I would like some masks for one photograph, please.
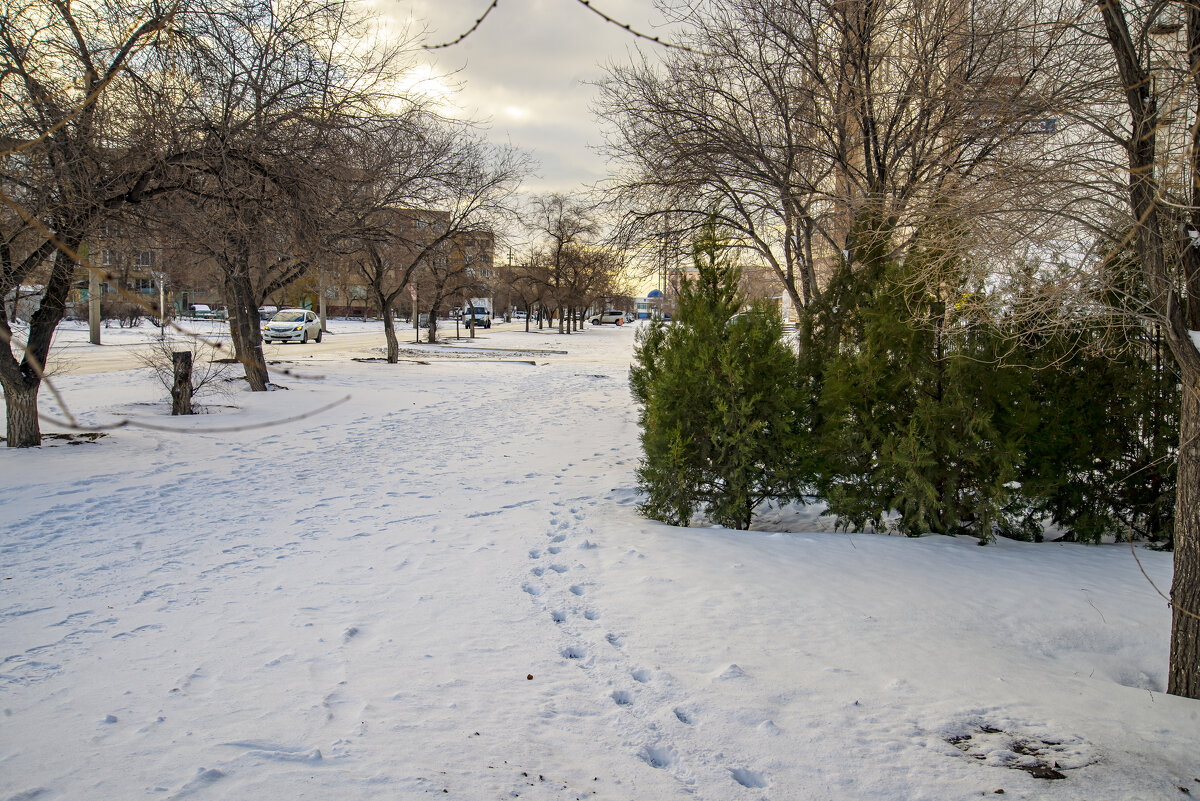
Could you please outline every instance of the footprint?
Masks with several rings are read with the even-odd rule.
[[[567,613],[562,610],[555,610],[551,612],[551,617],[554,623],[562,623],[566,621],[567,617]]]
[[[560,553],[564,547],[555,545],[556,546],[551,546],[547,548],[548,552],[553,555]]]
[[[742,786],[748,788],[765,788],[769,785],[764,775],[759,772],[744,768],[736,768],[730,770],[735,781]]]
[[[534,567],[530,572],[535,576],[540,578],[543,574],[545,569],[541,567]]]
[[[585,592],[585,588],[581,585],[572,585],[569,589],[571,593],[577,596],[583,596]]]
[[[586,619],[590,621],[594,621],[598,620],[600,616],[598,611],[590,609],[584,611],[583,615]],[[572,588],[573,593],[575,588]]]
[[[556,543],[565,541],[567,535],[563,534],[558,534],[556,535],[551,535],[551,542]]]
[[[522,585],[522,589],[527,593],[535,597],[541,595],[543,591],[540,587],[527,583]]]
[[[689,711],[681,707],[676,707],[673,711],[676,718],[682,723],[686,725],[692,725],[694,722],[694,715]]]
[[[550,565],[550,569],[559,574],[566,572],[570,568],[566,565],[560,564],[554,564]]]
[[[529,551],[529,559],[537,559],[541,557],[542,553],[540,550],[535,548]]]
[[[624,690],[616,690],[611,695],[614,702],[619,706],[630,706],[633,702],[633,697],[631,692]]]
[[[668,747],[656,746],[645,746],[638,754],[639,757],[653,768],[662,769],[668,768],[676,764],[678,758],[673,749]]]
[[[610,633],[606,635],[606,639],[609,644],[618,648],[623,647],[624,641],[622,637],[614,633]]]
[[[647,683],[651,677],[651,672],[646,669],[639,668],[631,671],[631,677],[636,681],[640,683]]]
[[[586,650],[581,646],[569,646],[560,652],[564,658],[573,660],[584,659],[587,655]]]

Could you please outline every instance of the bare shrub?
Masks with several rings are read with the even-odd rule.
[[[113,302],[105,301],[101,303],[100,313],[106,327],[110,327],[111,322],[115,321],[120,328],[138,328],[147,310],[141,304],[130,301],[117,301]]]
[[[226,397],[230,394],[229,383],[225,381],[226,375],[237,363],[222,357],[216,347],[200,338],[178,337],[168,337],[153,342],[148,350],[137,355],[143,366],[148,367],[171,397],[175,381],[173,354],[177,351],[189,351],[192,355],[191,394],[193,402],[198,398],[217,396]]]

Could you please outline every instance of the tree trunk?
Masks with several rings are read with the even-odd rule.
[[[38,394],[44,373],[54,332],[65,311],[65,300],[70,290],[76,263],[67,257],[66,253],[78,250],[82,236],[77,234],[64,234],[61,238],[65,245],[54,258],[50,274],[37,309],[31,317],[23,357],[18,364],[11,350],[11,342],[0,358],[0,378],[5,392],[7,443],[8,447],[35,447],[41,445],[41,438],[37,407]]]
[[[193,353],[189,351],[173,351],[172,356],[173,372],[174,380],[171,392],[172,398],[172,415],[193,415],[192,400],[192,381]]]
[[[441,299],[435,299],[434,304],[431,306],[429,314],[429,323],[427,341],[430,344],[436,344],[437,340],[437,320]]]
[[[95,270],[89,270],[88,285],[89,343],[95,345],[101,345],[101,294],[99,273]]]
[[[319,287],[319,294],[318,305],[321,328],[322,332],[327,332],[327,312],[326,291],[324,283],[324,273],[320,270],[319,275],[320,280]]]
[[[1171,593],[1172,615],[1170,662],[1168,674],[1168,693],[1191,698],[1200,698],[1200,376],[1182,367],[1183,387],[1180,420],[1180,443],[1177,466],[1177,487],[1174,542],[1174,573]]]
[[[238,358],[242,365],[251,390],[256,392],[268,390],[269,376],[263,351],[258,314],[258,303],[248,277],[241,275],[226,275],[226,286],[228,291],[231,335],[234,340]]]
[[[32,376],[32,381],[23,381],[11,387],[6,381],[4,387],[6,406],[6,445],[11,448],[38,447],[41,443],[40,427],[37,412],[37,397],[41,382],[36,376]]]
[[[392,307],[386,302],[381,304],[385,337],[387,342],[387,362],[391,364],[398,364],[398,358],[399,348],[395,330]]]

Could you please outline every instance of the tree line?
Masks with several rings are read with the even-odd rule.
[[[394,312],[416,283],[433,318],[459,298],[487,291],[498,239],[522,223],[517,192],[534,167],[529,155],[513,147],[488,143],[473,123],[445,117],[436,97],[404,85],[418,45],[415,39],[383,34],[363,7],[348,0],[289,0],[267,3],[232,0],[149,0],[139,3],[71,3],[64,0],[19,0],[0,11],[0,297],[16,297],[34,283],[43,287],[21,342],[5,309],[0,309],[0,378],[6,402],[6,442],[10,448],[40,444],[37,402],[53,336],[82,267],[120,286],[89,246],[104,237],[159,245],[171,268],[204,272],[216,283],[228,309],[232,348],[252,391],[269,388],[257,309],[298,280],[322,285],[335,266],[363,289],[383,316],[389,361],[397,361]],[[536,249],[504,280],[526,303],[555,308],[574,325],[595,298],[619,294],[620,259],[600,240],[593,210],[579,198],[551,195],[535,200],[532,233],[554,243],[546,252]]]

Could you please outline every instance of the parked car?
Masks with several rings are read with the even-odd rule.
[[[263,339],[265,343],[296,341],[305,344],[312,338],[321,343],[322,333],[320,319],[313,311],[301,309],[286,309],[275,314],[262,330]]]
[[[224,308],[218,308],[214,309],[205,304],[194,304],[189,306],[188,316],[196,319],[217,320],[224,320],[228,319],[228,311]]]
[[[625,312],[618,310],[609,309],[604,311],[600,314],[590,318],[591,324],[596,325],[610,324],[623,325],[625,321]]]
[[[476,306],[472,307],[467,307],[463,322],[464,325],[471,326],[473,317],[473,323],[476,328],[480,327],[490,329],[492,324],[492,315],[489,309],[484,306]]]
[[[263,306],[258,309],[259,317],[261,321],[268,321],[279,311],[277,306]]]

